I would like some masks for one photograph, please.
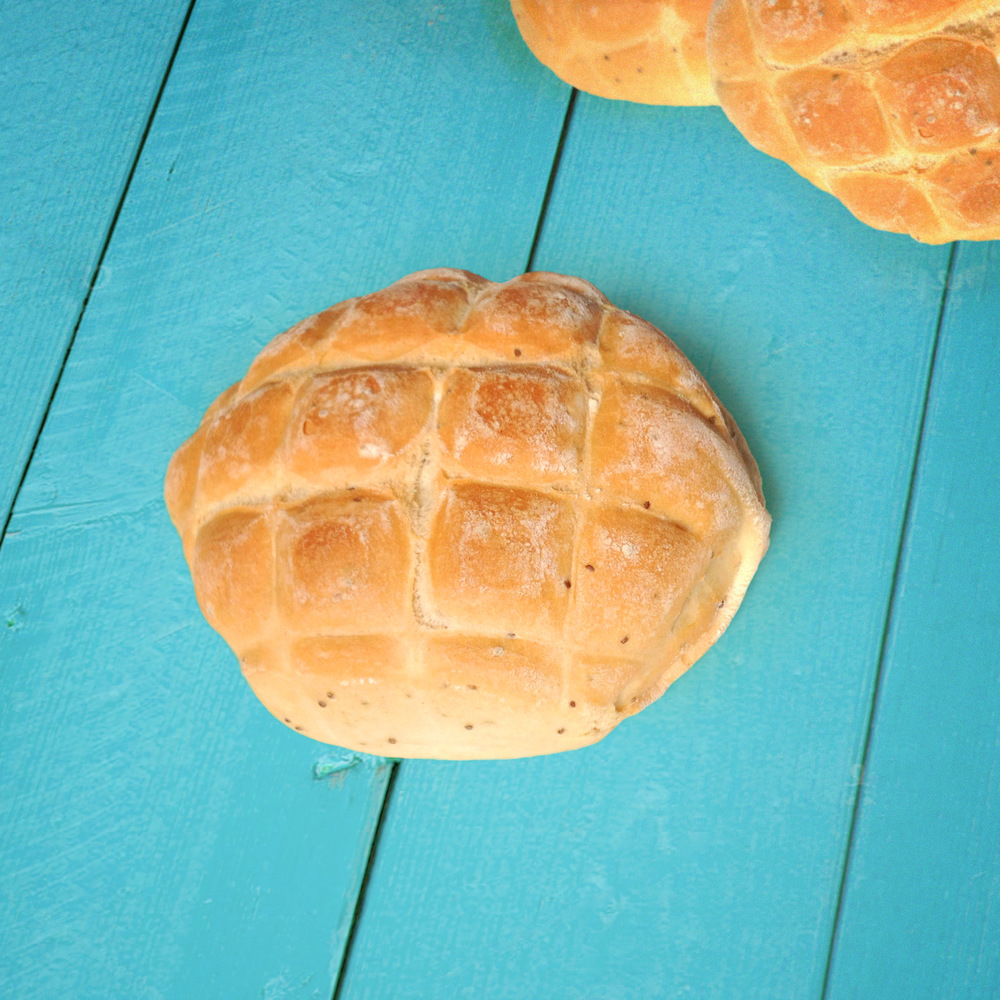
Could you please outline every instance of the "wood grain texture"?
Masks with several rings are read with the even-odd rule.
[[[131,166],[189,3],[178,0],[153,5],[121,4],[108,0],[58,7],[23,1],[3,4],[3,31],[0,35],[0,134],[3,144],[0,171],[0,298],[3,309],[3,363],[0,367],[0,424],[4,429],[4,455],[0,463],[0,527],[6,521]]]
[[[1000,500],[997,495],[1000,346],[996,333],[1000,319],[1000,249],[996,244],[959,246],[941,334],[892,621],[827,998],[834,1000],[895,995],[921,1000],[1000,997],[1000,656],[996,561],[1000,555]]]
[[[421,267],[455,263],[503,279],[524,269],[569,90],[539,77],[511,36],[514,26],[479,3],[250,4],[198,0],[106,258],[104,278],[92,295],[0,556],[0,889],[0,994],[28,998],[330,997],[387,774],[378,758],[351,764],[273,722],[240,678],[236,662],[197,611],[182,554],[161,499],[165,465],[213,397],[239,375],[264,343],[302,316]]]
[[[715,109],[647,110],[581,97],[575,108],[539,248],[536,265],[584,276],[619,304],[663,327],[700,368],[742,428],[759,463],[774,524],[769,550],[728,633],[662,699],[595,746],[561,758],[466,767],[405,761],[399,773],[340,999],[556,996],[569,999],[817,997],[821,991],[861,753],[949,251],[866,229],[834,201],[746,145]]]

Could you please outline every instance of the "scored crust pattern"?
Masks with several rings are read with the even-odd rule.
[[[719,100],[727,116],[754,146],[786,162],[819,187],[838,197],[854,215],[875,228],[908,234],[926,243],[1000,239],[1000,67],[997,62],[1000,1],[946,0],[716,0],[709,22],[707,52]]]
[[[413,274],[381,291],[341,303],[296,325],[262,350],[243,379],[219,397],[171,461],[165,484],[166,505],[182,539],[200,608],[238,656],[244,675],[264,705],[287,725],[316,739],[376,754],[457,758],[527,756],[591,744],[662,693],[726,628],[767,545],[768,525],[757,469],[736,426],[696,370],[660,330],[614,306],[582,279],[535,272],[498,285],[465,271],[439,269]]]
[[[537,59],[572,86],[601,97],[658,105],[693,106],[717,104],[706,57],[705,33],[712,0],[511,0],[511,7],[523,39]]]

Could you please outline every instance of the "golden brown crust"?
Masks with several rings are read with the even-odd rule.
[[[476,481],[452,481],[439,484],[440,499],[428,540],[431,606],[436,616],[465,631],[494,632],[550,637],[564,625],[569,595],[565,583],[571,576],[574,527],[573,503],[555,492],[486,484]]]
[[[712,0],[511,0],[511,7],[524,40],[537,59],[572,86],[597,96],[656,105],[696,106],[718,104],[711,82],[705,48],[705,32]]]
[[[769,525],[757,469],[734,422],[684,355],[656,327],[616,308],[588,282],[537,272],[498,285],[466,272],[440,269],[417,274],[300,323],[261,351],[242,382],[223,393],[170,463],[164,489],[168,510],[181,536],[201,608],[239,657],[245,676],[265,706],[288,725],[314,738],[362,750],[401,756],[502,757],[552,752],[590,744],[663,692],[725,629],[767,545]]]
[[[500,365],[484,368],[457,368],[444,375],[438,419],[442,466],[447,475],[476,475],[490,480],[541,484],[574,483],[579,477],[585,445],[588,399],[585,382],[578,375],[542,365]]]
[[[908,234],[927,243],[1000,238],[1000,67],[998,61],[999,0],[768,0],[716,0],[709,21],[706,50],[721,107],[752,145],[786,162],[818,186],[840,198],[857,217],[876,228]]]

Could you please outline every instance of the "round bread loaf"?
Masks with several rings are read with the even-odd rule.
[[[537,59],[572,86],[598,96],[656,105],[696,106],[717,104],[709,73],[705,47],[705,32],[712,0],[511,0],[512,10],[524,40]]]
[[[856,217],[875,228],[908,234],[926,243],[1000,238],[1000,69],[997,62],[997,30],[1000,25],[1000,2],[944,0],[717,0],[709,21],[707,51],[720,103],[728,117],[754,146],[785,161],[814,184],[838,197]]]
[[[661,694],[725,630],[767,546],[769,527],[756,466],[732,420],[691,364],[659,329],[611,305],[591,284],[551,273],[530,273],[498,285],[463,270],[439,269],[415,273],[380,291],[341,303],[298,324],[265,347],[240,381],[220,396],[170,462],[165,484],[166,505],[182,540],[201,610],[238,656],[245,678],[266,707],[287,725],[315,739],[366,752],[408,757],[503,758],[555,752],[593,743]]]

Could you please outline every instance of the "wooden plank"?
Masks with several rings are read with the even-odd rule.
[[[594,747],[555,758],[470,765],[403,762],[395,786],[339,999],[557,996],[564,999],[818,997],[822,986],[861,752],[949,251],[864,228],[832,199],[742,142],[717,109],[649,109],[581,97],[575,108],[541,239],[536,265],[589,278],[615,302],[667,329],[702,370],[743,428],[760,465],[774,524],[771,547],[732,626],[709,654],[658,702]]]
[[[234,659],[201,618],[160,494],[167,461],[214,396],[240,375],[261,345],[305,314],[423,267],[453,263],[503,279],[524,269],[560,130],[569,90],[539,74],[510,38],[512,27],[481,3],[233,3],[198,0],[107,255],[104,279],[91,298],[0,555],[0,840],[0,994],[24,998],[330,997],[386,778],[377,758],[340,771],[329,749],[286,730],[262,710],[240,677]]]
[[[894,995],[917,999],[1000,998],[1000,629],[996,566],[1000,555],[998,476],[1000,388],[1000,297],[1000,246],[960,243],[937,356],[891,630],[888,636],[880,691],[828,990],[830,1000]]]
[[[4,431],[4,452],[0,464],[0,531],[7,518],[109,229],[119,199],[188,6],[188,0],[151,4],[123,4],[107,0],[56,6],[29,1],[4,4],[0,50],[0,135],[4,139],[0,164],[0,301],[4,311],[0,381],[0,424]]]

